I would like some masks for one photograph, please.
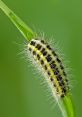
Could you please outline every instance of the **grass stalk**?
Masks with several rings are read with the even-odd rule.
[[[75,112],[73,102],[70,94],[66,95],[63,99],[59,99],[58,104],[62,112],[63,117],[76,117],[75,114]]]
[[[28,42],[29,41],[36,36],[36,33],[32,31],[32,29],[27,26],[14,12],[10,9],[8,8],[6,4],[3,4],[5,3],[0,0],[0,8],[9,18],[12,22],[17,28],[25,38]]]

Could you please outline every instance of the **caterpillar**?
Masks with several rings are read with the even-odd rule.
[[[55,90],[55,92],[58,96],[62,98],[66,96],[69,90],[69,85],[66,72],[65,71],[64,67],[61,60],[58,56],[54,49],[46,42],[43,40],[36,39],[32,39],[29,43],[28,45],[28,49],[30,53],[31,53],[34,59],[37,63],[37,64],[41,65],[42,69],[44,70],[48,77],[47,77],[50,82],[52,86]]]

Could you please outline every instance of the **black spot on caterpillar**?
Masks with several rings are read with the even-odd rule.
[[[39,60],[40,59],[40,55],[38,53],[37,55],[37,59]]]
[[[46,58],[49,63],[52,59],[51,55],[49,53]]]
[[[42,66],[44,63],[44,61],[42,59],[41,62]]]
[[[44,66],[45,70],[47,70],[47,66],[46,65]]]
[[[45,40],[32,39],[28,45],[28,49],[29,51],[33,56],[37,62],[37,64],[40,64],[45,72],[48,76],[47,78],[51,81],[49,82],[53,84],[53,88],[57,89],[56,90],[56,93],[58,96],[63,98],[67,93],[69,89],[67,75],[65,72],[64,67],[61,60],[51,46],[44,41]]]

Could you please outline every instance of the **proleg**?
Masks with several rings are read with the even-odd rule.
[[[42,68],[43,68],[42,73],[43,71],[44,70],[48,77],[47,77],[53,85],[53,89],[54,87],[56,91],[56,93],[58,96],[64,98],[62,97],[66,96],[69,90],[69,85],[66,72],[65,71],[64,65],[63,65],[61,60],[57,54],[51,46],[46,42],[44,40],[32,39],[28,45],[28,49],[31,54],[32,54],[34,59],[37,63],[38,65],[40,64]]]

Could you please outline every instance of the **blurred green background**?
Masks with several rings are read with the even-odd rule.
[[[44,91],[45,89],[40,84],[39,76],[33,74],[33,69],[29,66],[28,61],[27,61],[19,56],[18,55],[23,48],[20,44],[24,44],[24,38],[16,28],[11,22],[4,14],[0,9],[0,117],[61,117],[61,115],[60,111],[57,106],[56,104],[53,110],[52,108],[53,104],[50,104],[51,100],[48,100],[48,98]],[[30,26],[36,31],[44,31],[48,38],[49,37],[53,36],[54,37],[54,41],[56,41],[60,42],[60,50],[62,46],[63,48],[63,52],[66,56],[66,60],[69,60],[70,62],[69,66],[71,66],[73,70],[72,69],[73,78],[70,79],[72,83],[72,96],[74,101],[77,117],[81,117],[82,113],[82,1],[80,0],[68,0],[70,1],[62,0],[11,0],[4,0],[5,3],[19,16]],[[15,42],[19,44],[12,43]]]

